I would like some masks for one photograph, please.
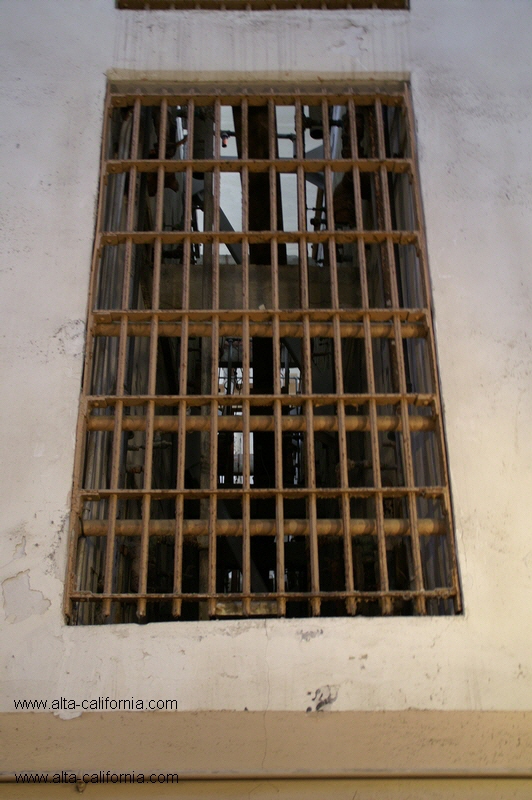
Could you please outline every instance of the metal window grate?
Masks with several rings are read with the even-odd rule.
[[[116,0],[117,9],[134,10],[174,10],[197,9],[244,10],[248,11],[257,10],[316,9],[364,9],[409,10],[409,0]]]
[[[260,616],[453,614],[461,609],[430,305],[426,255],[408,87],[396,84],[372,91],[343,86],[222,89],[215,87],[111,87],[106,107],[100,195],[89,304],[88,336],[73,493],[72,538],[66,607],[69,620],[80,623]]]

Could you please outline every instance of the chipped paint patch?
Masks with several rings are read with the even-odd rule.
[[[31,616],[44,614],[52,604],[40,591],[31,589],[29,581],[29,571],[27,570],[12,577],[5,579],[2,583],[4,609],[6,613],[7,622],[14,623],[23,621]]]
[[[62,710],[53,711],[53,715],[63,720],[69,720],[77,718],[81,716],[83,712],[77,709],[75,710],[62,709]]]

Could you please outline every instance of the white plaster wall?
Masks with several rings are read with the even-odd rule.
[[[313,709],[321,695],[332,698],[327,709],[523,709],[532,707],[532,612],[531,371],[532,123],[532,4],[527,0],[411,0],[411,12],[118,12],[112,0],[0,0],[1,160],[1,357],[0,556],[5,644],[1,709],[13,712],[13,698],[110,698],[177,699],[180,709]],[[419,139],[420,161],[465,612],[462,617],[173,623],[89,628],[66,628],[61,614],[70,492],[106,73],[126,77],[130,72],[192,78],[298,78],[411,76]]]

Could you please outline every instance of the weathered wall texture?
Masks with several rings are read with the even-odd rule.
[[[8,647],[2,677],[2,710],[14,711],[13,698],[176,698],[180,709],[305,710],[326,696],[325,710],[424,709],[519,710],[532,708],[532,587],[531,348],[532,150],[530,146],[532,70],[532,4],[523,0],[412,0],[411,12],[119,12],[111,0],[3,0],[1,33],[2,257],[1,265],[2,479],[0,485],[1,604]],[[67,547],[69,499],[97,184],[104,93],[108,71],[119,77],[139,73],[177,78],[298,78],[410,76],[419,136],[420,161],[465,612],[462,617],[208,622],[86,628],[66,628],[61,609]]]

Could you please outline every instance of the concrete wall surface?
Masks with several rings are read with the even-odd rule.
[[[411,0],[411,11],[176,12],[118,11],[111,0],[1,0],[0,11],[2,243],[0,313],[2,394],[0,510],[1,611],[5,641],[1,679],[2,711],[15,712],[14,699],[81,700],[94,698],[176,700],[178,710],[314,711],[320,697],[326,712],[421,709],[479,711],[532,709],[532,542],[531,290],[532,104],[532,4],[525,0]],[[243,80],[410,78],[414,102],[461,577],[465,610],[459,617],[256,620],[68,628],[62,614],[69,507],[106,80],[131,78]],[[65,720],[83,712],[66,705],[52,709]]]

